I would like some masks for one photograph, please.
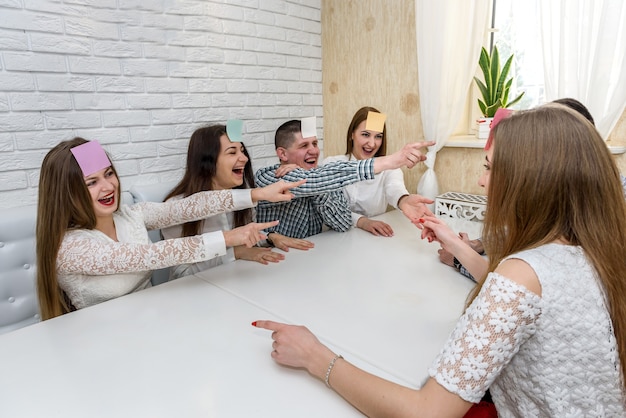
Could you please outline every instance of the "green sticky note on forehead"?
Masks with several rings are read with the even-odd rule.
[[[243,121],[238,119],[232,119],[227,121],[226,127],[226,131],[228,136],[231,141],[236,142],[242,142],[242,137]]]
[[[316,126],[316,117],[314,116],[310,117],[301,119],[301,133],[303,138],[317,137]]]
[[[365,129],[378,132],[383,132],[386,118],[385,114],[369,111],[367,116],[366,125]]]

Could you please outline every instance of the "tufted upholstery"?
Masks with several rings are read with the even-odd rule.
[[[37,207],[34,205],[30,206],[0,210],[0,334],[38,322],[40,318],[36,292],[35,230]]]
[[[40,321],[39,309],[36,291],[36,251],[35,234],[37,211],[36,205],[5,209],[0,210],[0,334],[26,326]],[[133,199],[129,192],[122,192],[122,203],[133,204]]]
[[[146,201],[155,202],[162,202],[166,195],[176,186],[177,182],[167,182],[163,183],[146,185],[135,185],[131,186],[130,191],[135,203]],[[164,269],[156,270],[153,272],[151,281],[153,286],[169,281],[170,268],[166,268]],[[153,243],[162,239],[160,230],[153,230],[148,232]]]

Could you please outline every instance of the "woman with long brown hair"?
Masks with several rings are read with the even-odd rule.
[[[36,230],[37,288],[41,314],[44,320],[51,318],[149,287],[152,270],[189,262],[202,261],[224,253],[226,245],[254,245],[265,236],[259,231],[277,223],[253,224],[232,230],[152,243],[147,234],[148,229],[157,229],[223,212],[252,207],[260,200],[287,201],[292,197],[289,189],[301,183],[284,183],[269,187],[242,191],[228,191],[199,193],[177,202],[165,203],[143,202],[132,206],[120,204],[121,190],[118,175],[108,156],[97,141],[75,138],[56,145],[44,158],[40,174],[37,225]]]
[[[281,364],[304,368],[330,386],[367,416],[407,416],[460,417],[489,390],[500,416],[626,416],[626,257],[626,207],[618,169],[605,143],[591,123],[575,111],[558,104],[548,104],[533,110],[518,112],[502,120],[493,130],[493,144],[487,152],[483,181],[489,194],[483,238],[490,258],[487,276],[477,288],[451,336],[429,370],[431,377],[420,390],[405,387],[382,379],[357,368],[322,344],[305,328],[268,321],[256,321],[253,325],[272,330],[273,348],[272,357]],[[425,238],[440,240],[440,224],[428,217],[423,220]]]
[[[243,142],[231,141],[225,125],[217,124],[196,129],[192,135],[188,147],[186,169],[182,179],[165,198],[165,201],[174,201],[202,191],[240,189],[249,189],[255,186],[250,157]],[[255,221],[256,217],[253,207],[232,212],[218,214],[199,220],[169,227],[162,230],[163,237],[167,239],[197,235],[221,230],[228,231]],[[195,273],[212,267],[239,259],[254,261],[264,264],[278,262],[284,259],[284,255],[267,247],[238,245],[234,247],[227,247],[225,255],[201,262],[181,264],[170,270],[172,279]],[[272,244],[286,252],[290,248],[305,250],[313,247],[313,243],[306,240],[287,237],[274,232],[272,236]]]
[[[382,221],[369,218],[385,213],[389,206],[399,209],[410,219],[416,220],[424,214],[432,214],[426,205],[433,203],[433,200],[408,192],[404,180],[404,174],[400,168],[383,171],[372,179],[350,184],[343,188],[352,213],[352,225],[378,236],[393,236],[393,230],[390,225]],[[364,160],[369,158],[385,156],[387,147],[387,133],[385,122],[376,131],[372,126],[368,126],[368,118],[377,115],[381,118],[379,110],[373,107],[365,106],[356,111],[348,127],[346,137],[346,150],[345,154],[325,158],[321,165],[336,161]]]

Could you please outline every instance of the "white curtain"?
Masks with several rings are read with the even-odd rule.
[[[567,97],[571,97],[579,100],[588,107],[602,136],[606,139],[624,111],[626,104],[626,2],[622,0],[541,0],[539,4],[539,10],[543,51],[546,101]]]
[[[425,140],[435,140],[437,144],[429,149],[426,162],[427,170],[418,183],[417,192],[422,195],[434,199],[438,194],[438,185],[434,169],[438,150],[442,148],[458,123],[466,103],[466,97],[475,72],[488,25],[490,0],[415,0],[417,52],[420,104]]]

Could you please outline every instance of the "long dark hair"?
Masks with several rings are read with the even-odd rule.
[[[180,195],[186,197],[198,192],[213,190],[213,180],[217,171],[217,161],[221,151],[220,137],[227,134],[225,125],[213,125],[196,129],[191,136],[188,148],[185,174],[181,180],[163,200]],[[255,186],[250,157],[244,144],[243,151],[248,160],[244,168],[244,182],[236,189],[247,189]],[[234,227],[242,226],[253,221],[253,209],[245,209],[234,212]],[[201,233],[203,220],[188,222],[182,225],[182,236],[193,236]]]

